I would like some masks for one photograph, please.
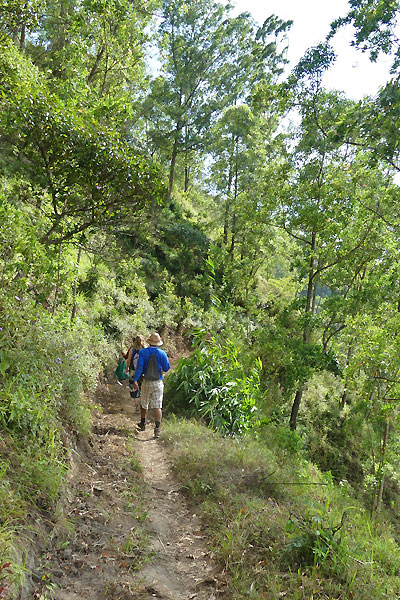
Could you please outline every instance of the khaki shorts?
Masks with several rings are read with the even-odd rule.
[[[143,380],[141,389],[140,404],[143,409],[154,408],[162,408],[164,384],[163,380],[160,379],[155,381]]]

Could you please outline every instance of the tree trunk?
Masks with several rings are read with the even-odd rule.
[[[312,314],[315,314],[316,305],[317,287],[317,282],[314,282],[313,286],[312,303],[312,308],[311,310]]]
[[[223,240],[224,246],[226,249],[228,242],[229,222],[231,193],[233,177],[233,150],[230,157],[229,165],[229,169],[227,185],[226,200],[224,219],[224,227]],[[233,145],[235,142],[233,138]]]
[[[229,250],[229,254],[231,263],[233,262],[235,246],[236,242],[236,225],[237,217],[236,213],[234,213],[232,219],[232,227],[231,242]]]
[[[315,258],[314,254],[316,246],[316,232],[312,231],[310,266],[307,289],[306,299],[305,316],[309,313],[313,314],[313,298],[314,280]],[[299,384],[299,386],[296,392],[292,407],[290,419],[290,428],[293,432],[297,427],[297,418],[305,386],[304,382]],[[309,343],[311,336],[311,328],[309,324],[305,322],[303,333],[303,343]]]
[[[381,457],[379,470],[380,476],[379,487],[376,505],[376,510],[378,511],[380,510],[383,496],[384,485],[384,481],[385,477],[384,472],[385,456],[387,445],[389,433],[390,423],[390,418],[386,416],[386,420],[384,434],[381,451]]]
[[[344,407],[346,403],[347,395],[347,377],[345,380],[345,384],[340,403],[341,408],[345,408]],[[348,367],[349,366],[353,351],[353,346],[351,343],[348,348],[348,350],[346,360],[346,367]]]
[[[189,154],[189,152],[187,148],[188,146],[188,127],[186,124],[185,129],[185,159],[184,180],[184,191],[185,193],[189,190],[190,175]]]
[[[105,46],[102,46],[102,47],[98,52],[95,59],[94,63],[88,76],[86,81],[88,85],[90,85],[95,77],[98,71],[98,68],[102,58],[105,50]]]
[[[167,200],[170,200],[174,181],[174,176],[175,170],[176,160],[178,153],[178,140],[179,132],[178,127],[175,132],[175,136],[173,148],[171,158],[170,164],[169,181],[167,197]]]
[[[233,201],[232,203],[234,212],[233,213],[232,223],[231,242],[229,252],[231,262],[233,262],[237,231],[236,230],[237,220],[236,203],[238,195],[238,169],[237,160],[236,158],[234,169],[234,190]],[[237,137],[235,141],[237,147]]]
[[[314,278],[315,258],[314,254],[316,246],[316,233],[314,230],[312,233],[311,246],[311,250],[310,265],[306,297],[306,301],[305,314],[311,313],[312,315],[315,307],[313,303]],[[304,329],[303,338],[304,342],[308,342],[311,334],[310,327],[306,322]]]
[[[21,52],[24,48],[25,46],[26,32],[26,27],[25,23],[22,23],[21,28],[19,39],[19,48]],[[23,9],[25,14],[27,13],[28,7],[28,3],[25,3]]]
[[[57,272],[57,278],[55,290],[54,295],[54,300],[52,310],[52,315],[54,315],[58,302],[58,298],[59,290],[61,275],[61,262],[62,248],[62,244],[60,244],[59,247],[58,257]]]
[[[167,201],[169,201],[171,197],[174,180],[175,168],[178,151],[179,139],[181,131],[184,125],[181,121],[179,116],[176,122],[174,136],[174,140],[171,158],[170,165],[169,180],[167,196]],[[179,91],[178,108],[181,109],[182,105],[183,96],[183,92],[182,87]]]
[[[21,29],[19,44],[19,48],[21,51],[23,50],[25,46],[26,32],[26,28],[25,24],[22,24]]]
[[[187,192],[189,188],[190,176],[190,165],[189,167],[186,163],[185,168],[185,175],[184,188],[184,192]]]
[[[295,431],[297,427],[297,418],[304,389],[304,385],[300,385],[297,390],[295,396],[293,403],[292,408],[290,419],[290,430]]]

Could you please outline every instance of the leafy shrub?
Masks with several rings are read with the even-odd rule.
[[[166,397],[169,401],[168,410],[191,416],[200,416],[213,428],[227,433],[240,434],[249,428],[256,409],[256,404],[259,397],[259,375],[261,368],[261,363],[257,359],[247,375],[238,357],[238,349],[229,339],[222,345],[213,337],[208,341],[201,341],[192,355],[188,358],[181,360],[176,370],[168,379]]]
[[[59,312],[52,315],[39,304],[35,303],[27,294],[13,295],[8,291],[0,293],[0,313],[2,317],[0,332],[0,429],[3,433],[0,443],[4,460],[1,464],[1,489],[11,491],[12,500],[4,504],[16,514],[27,498],[32,503],[47,507],[56,500],[64,478],[66,468],[64,439],[65,431],[79,435],[86,435],[90,428],[90,408],[86,395],[94,390],[101,364],[101,356],[105,351],[105,343],[99,331],[77,319],[71,326],[69,313]],[[0,511],[0,520],[7,517]]]
[[[287,524],[287,530],[289,537],[285,552],[287,560],[294,566],[316,566],[324,568],[338,576],[342,576],[346,568],[347,554],[343,538],[339,533],[344,524],[346,513],[343,514],[340,524],[334,524],[326,521],[330,509],[317,502],[309,503],[305,516],[301,517],[291,514]]]
[[[172,282],[166,281],[163,286],[163,288],[158,296],[154,299],[154,307],[153,328],[162,329],[165,327],[176,327],[181,319],[181,303],[176,293],[175,288]]]

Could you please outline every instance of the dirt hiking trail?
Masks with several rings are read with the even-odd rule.
[[[114,383],[100,386],[95,399],[100,408],[93,417],[93,437],[84,454],[77,455],[64,503],[65,521],[54,536],[51,549],[45,555],[40,578],[32,599],[51,598],[55,600],[145,600],[157,598],[165,600],[212,600],[219,597],[218,584],[211,555],[205,544],[200,520],[188,505],[172,473],[167,449],[162,439],[154,440],[152,422],[144,432],[137,432],[135,426],[140,417],[126,388]],[[137,456],[143,470],[142,474],[137,473]],[[136,452],[136,459],[132,457],[132,447]]]

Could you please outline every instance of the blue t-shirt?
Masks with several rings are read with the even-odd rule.
[[[134,376],[134,380],[137,381],[143,373],[145,373],[151,355],[155,353],[157,362],[160,372],[160,379],[163,379],[163,375],[162,372],[167,372],[170,368],[170,366],[167,355],[164,351],[159,349],[158,347],[150,346],[150,347],[141,349],[139,352],[139,357],[138,359]]]

